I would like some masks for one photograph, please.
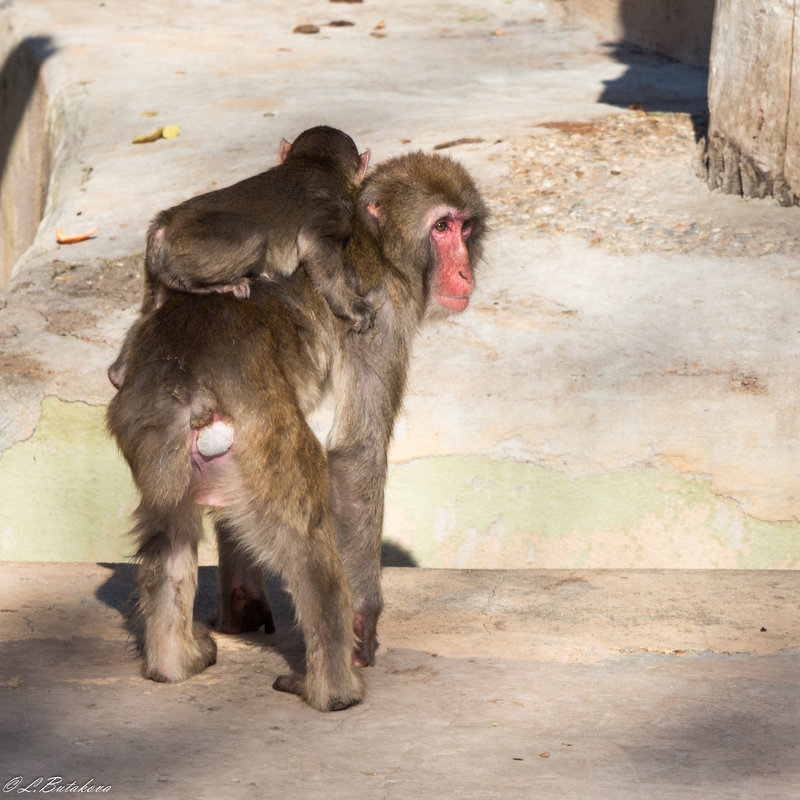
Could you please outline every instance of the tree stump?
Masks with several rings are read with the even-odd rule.
[[[783,206],[797,204],[800,193],[800,23],[797,0],[718,0],[712,32],[709,85],[709,128],[700,148],[698,170],[712,189],[752,197],[774,196]],[[797,47],[799,59],[792,58]]]

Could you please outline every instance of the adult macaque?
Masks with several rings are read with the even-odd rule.
[[[306,642],[306,675],[279,676],[273,687],[302,695],[315,709],[341,709],[362,698],[362,682],[353,665],[374,664],[377,623],[381,610],[380,553],[388,443],[404,390],[413,337],[423,318],[466,309],[474,287],[473,265],[479,254],[488,211],[465,168],[445,157],[419,153],[395,158],[379,166],[365,181],[344,260],[357,279],[357,290],[376,299],[375,327],[358,337],[334,314],[303,268],[278,282],[253,280],[248,303],[220,293],[192,297],[177,293],[133,326],[126,342],[128,364],[124,382],[108,409],[108,424],[129,463],[142,496],[137,515],[140,607],[144,617],[144,674],[156,680],[181,681],[215,661],[215,648],[208,632],[191,624],[203,504],[212,507],[219,541],[220,629],[234,633],[272,624],[263,582],[264,569],[283,574]],[[326,455],[305,419],[329,387],[337,406]]]
[[[145,311],[165,300],[165,288],[194,293],[229,292],[246,299],[252,278],[262,274],[272,277],[292,274],[302,262],[315,288],[323,295],[336,315],[349,322],[357,332],[370,328],[375,312],[368,300],[357,295],[342,264],[342,249],[351,232],[356,194],[368,167],[369,151],[359,154],[351,138],[336,128],[320,126],[303,131],[292,144],[283,139],[280,150],[280,164],[262,173],[224,188],[200,195],[157,214],[147,233]]]

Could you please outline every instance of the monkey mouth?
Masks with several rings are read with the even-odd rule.
[[[435,296],[436,301],[442,306],[447,309],[456,312],[462,312],[467,308],[470,300],[470,296],[454,296],[437,293]]]

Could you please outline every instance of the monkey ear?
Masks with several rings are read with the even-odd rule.
[[[374,200],[369,202],[367,206],[367,210],[375,219],[379,219],[381,214],[381,210],[380,201]]]
[[[370,150],[366,150],[359,155],[360,163],[361,164],[358,176],[358,183],[362,182],[367,170],[369,162],[370,156]]]
[[[284,163],[290,152],[292,144],[291,142],[284,138],[281,139],[279,154],[279,161],[282,165]]]

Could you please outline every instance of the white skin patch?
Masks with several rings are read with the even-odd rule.
[[[203,456],[207,458],[211,458],[227,452],[232,445],[234,437],[234,430],[230,425],[220,420],[216,420],[203,428],[198,433],[196,443],[198,452]]]

